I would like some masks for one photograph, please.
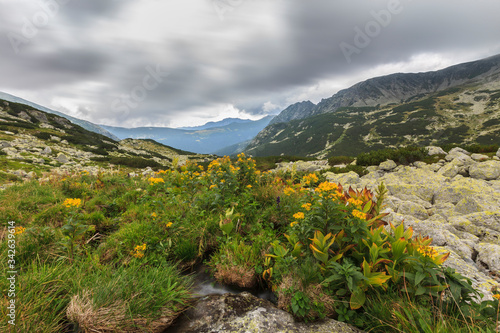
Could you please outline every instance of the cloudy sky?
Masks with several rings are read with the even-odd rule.
[[[351,85],[368,78],[396,72],[419,72],[439,69],[450,65],[500,54],[500,1],[490,0],[238,0],[0,0],[0,90],[95,123],[130,127],[139,126],[190,126],[230,117],[257,119],[269,114],[276,114],[290,104],[308,99],[316,103]]]

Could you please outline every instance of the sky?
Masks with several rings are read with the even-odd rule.
[[[222,0],[0,0],[0,90],[65,113],[98,124],[127,127],[150,126],[182,127],[198,125],[231,117],[254,119],[277,114],[291,104],[306,100],[316,103],[358,82],[374,77],[399,72],[424,72],[500,54],[500,1],[492,0]]]

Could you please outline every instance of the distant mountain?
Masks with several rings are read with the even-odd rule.
[[[58,111],[53,110],[21,98],[2,92],[0,92],[0,99],[5,100],[11,102],[18,103],[30,106],[38,110],[58,115],[65,118],[69,120],[73,123],[78,125],[92,132],[98,133],[108,137],[114,140],[119,141],[118,137],[117,137],[98,125],[92,123],[87,121],[83,120],[70,116]]]
[[[413,74],[396,74],[370,79],[343,90],[313,107],[309,105],[299,111],[296,104],[287,108],[269,125],[254,138],[245,151],[256,156],[288,154],[293,155],[324,157],[334,155],[356,155],[361,152],[388,147],[395,147],[404,145],[453,144],[498,144],[500,136],[500,55],[485,59],[453,66],[439,71]]]
[[[212,128],[217,127],[221,127],[235,123],[246,123],[251,122],[253,121],[249,119],[231,118],[226,118],[222,120],[215,122],[207,122],[206,124],[198,126],[188,127],[180,127],[176,129],[193,130],[200,130]]]
[[[269,124],[274,116],[268,116],[264,118],[256,121],[231,122],[227,125],[218,127],[211,127],[206,129],[190,130],[162,127],[146,127],[130,128],[116,127],[100,125],[121,139],[129,138],[142,139],[152,139],[163,144],[184,150],[207,154],[208,153],[214,153],[223,148],[250,140]]]
[[[300,103],[292,105],[280,113],[271,124],[306,118],[311,116],[335,111],[341,107],[370,107],[392,103],[402,103],[450,88],[476,82],[487,82],[496,79],[499,70],[500,60],[500,54],[486,59],[455,65],[441,70],[422,73],[398,73],[374,78],[358,83],[351,87],[340,91],[331,97],[323,100],[312,108],[310,104],[304,105]]]

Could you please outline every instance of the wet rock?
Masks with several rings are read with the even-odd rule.
[[[346,324],[329,319],[319,322],[309,323],[295,322],[294,318],[288,313],[275,307],[272,303],[255,297],[247,292],[239,294],[210,295],[199,299],[193,307],[186,311],[178,321],[164,332],[191,333],[208,333],[223,332],[232,333],[243,332],[247,333],[270,332],[277,333],[294,332],[337,333],[363,332]]]

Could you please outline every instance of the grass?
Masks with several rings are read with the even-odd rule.
[[[16,314],[19,332],[59,332],[78,326],[82,332],[106,331],[161,332],[192,302],[191,281],[182,271],[204,261],[210,266],[215,277],[224,283],[247,287],[253,285],[273,287],[267,277],[270,269],[268,255],[281,244],[290,242],[284,235],[291,237],[306,214],[316,214],[310,227],[304,229],[303,254],[307,256],[311,239],[321,243],[311,232],[326,219],[332,219],[326,224],[337,230],[354,221],[344,203],[342,211],[328,210],[327,217],[320,214],[322,209],[319,203],[311,209],[312,196],[318,196],[322,176],[296,172],[277,173],[260,171],[277,162],[299,159],[295,157],[271,157],[255,161],[240,154],[237,159],[221,158],[205,166],[189,163],[177,169],[161,170],[146,176],[131,177],[125,172],[102,172],[93,176],[85,172],[51,176],[45,182],[31,181],[18,184],[0,192],[0,254],[7,259],[8,220],[16,222],[16,265],[18,286]],[[375,288],[366,291],[367,306],[360,309],[342,309],[342,319],[367,330],[383,323],[385,332],[414,332],[427,331],[438,332],[442,326],[434,317],[437,310],[430,312],[431,304],[417,298],[408,302],[398,293],[378,294]],[[298,294],[291,289],[286,297],[294,306],[293,315],[306,314],[309,306],[314,306],[314,319],[324,312],[317,300],[337,300],[339,305],[344,298],[320,283],[323,277],[319,259],[310,255],[307,261],[296,270],[296,276],[304,281]],[[447,329],[478,327],[495,332],[489,316],[475,318],[467,323],[443,309],[443,316],[447,316]],[[397,304],[400,312],[379,312],[375,304]],[[12,331],[3,312],[0,330],[7,332]],[[6,311],[7,297],[3,297],[1,311]],[[1,278],[0,287],[7,288],[7,279]],[[280,267],[293,270],[293,261]],[[289,253],[299,251],[301,247],[296,245]],[[351,237],[361,237],[360,229]],[[354,317],[364,317],[363,322],[357,322]],[[273,276],[280,276],[277,265]],[[412,322],[426,323],[414,327]],[[406,325],[398,328],[397,320]]]

